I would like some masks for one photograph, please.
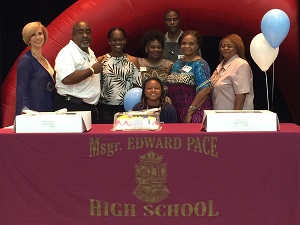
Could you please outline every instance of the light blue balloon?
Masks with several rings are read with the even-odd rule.
[[[283,41],[286,37],[289,31],[290,27],[290,21],[288,15],[283,11],[279,9],[273,9],[269,11],[263,16],[261,23],[261,30],[264,36],[268,42],[273,48],[277,48]]]
[[[142,89],[136,87],[131,89],[125,94],[124,99],[124,105],[125,111],[130,111],[137,103],[141,101]]]

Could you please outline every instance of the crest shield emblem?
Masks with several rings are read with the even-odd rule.
[[[162,162],[163,156],[159,155],[152,151],[147,153],[147,154],[140,156],[140,163],[136,164],[136,179],[137,185],[135,191],[133,192],[136,197],[142,201],[149,203],[156,203],[161,201],[167,198],[169,194],[169,190],[168,190],[166,185],[167,179],[167,164]]]

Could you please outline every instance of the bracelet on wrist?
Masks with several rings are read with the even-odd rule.
[[[91,66],[90,69],[92,72],[92,76],[91,74],[92,78],[94,74],[94,70]]]

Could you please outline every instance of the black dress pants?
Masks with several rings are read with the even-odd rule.
[[[72,96],[71,96],[68,98],[65,97],[67,96],[63,96],[56,93],[54,97],[53,105],[54,109],[54,111],[64,108],[65,108],[69,111],[91,111],[92,123],[93,124],[98,124],[99,122],[99,114],[96,105],[87,104],[80,99],[74,98],[72,100]]]
[[[99,123],[102,124],[113,124],[114,122],[114,117],[115,113],[121,112],[125,112],[124,106],[122,105],[109,105],[101,103],[98,103],[97,107],[99,112]]]

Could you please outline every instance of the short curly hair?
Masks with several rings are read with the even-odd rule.
[[[141,44],[142,46],[142,52],[144,56],[148,56],[147,55],[145,51],[145,48],[150,41],[155,41],[156,39],[159,43],[160,42],[162,49],[164,48],[164,34],[161,32],[157,30],[150,30],[146,32],[145,32],[142,38]]]
[[[222,42],[226,39],[230,40],[234,45],[237,50],[237,54],[238,54],[240,58],[246,59],[245,54],[245,49],[244,44],[241,37],[239,35],[235,34],[229,34],[222,39],[219,44],[219,51],[221,48]],[[224,58],[223,56],[220,52],[220,63]]]
[[[167,17],[167,13],[168,14],[171,12],[173,12],[178,15],[177,16],[180,20],[180,14],[178,10],[172,9],[167,10],[164,14],[164,20],[168,19],[165,17]]]
[[[44,43],[42,44],[45,44],[48,38],[48,32],[46,28],[41,22],[37,21],[33,22],[31,22],[25,25],[22,31],[22,38],[24,42],[26,45],[30,45],[29,40],[30,42],[30,37],[40,28],[42,28],[42,31],[44,35]]]

